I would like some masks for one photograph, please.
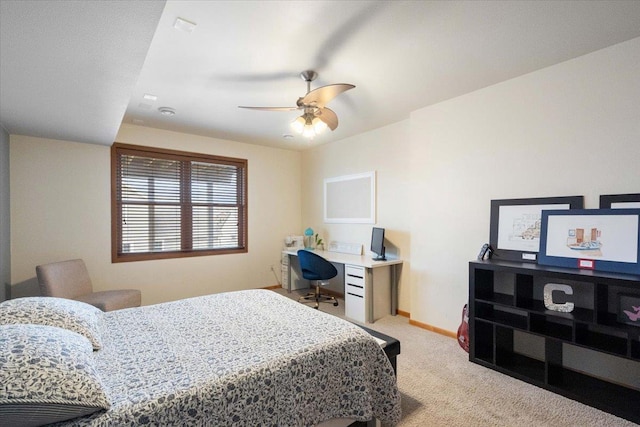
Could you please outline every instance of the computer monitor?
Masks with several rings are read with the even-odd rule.
[[[376,260],[386,260],[385,254],[384,237],[385,229],[383,228],[373,227],[372,231],[371,246],[371,251],[378,255],[371,259]]]

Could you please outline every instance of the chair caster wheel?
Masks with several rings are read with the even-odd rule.
[[[333,303],[333,306],[338,306],[338,302],[334,302],[336,303]]]

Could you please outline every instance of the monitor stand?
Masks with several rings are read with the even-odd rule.
[[[381,256],[379,255],[375,257],[372,257],[372,260],[375,261],[386,261],[386,257],[383,255]]]

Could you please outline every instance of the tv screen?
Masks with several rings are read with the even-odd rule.
[[[384,237],[385,229],[381,228],[373,227],[372,231],[371,246],[371,251],[378,255],[372,259],[376,260],[386,260],[385,256]]]

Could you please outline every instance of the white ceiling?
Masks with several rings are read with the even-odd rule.
[[[0,123],[9,133],[110,145],[116,136],[163,9],[164,3],[104,1],[58,1],[0,0]]]
[[[133,1],[22,1],[0,0],[0,123],[12,133],[111,145],[122,122],[282,148],[299,149],[351,136],[408,118],[411,111],[640,36],[640,1],[200,1],[137,2]],[[339,96],[328,105],[339,116],[340,126],[333,132],[327,131],[310,143],[299,136],[287,139],[283,135],[293,133],[288,125],[299,113],[242,110],[237,105],[291,107],[307,90],[298,73],[310,68],[320,73],[312,88],[334,83],[351,83],[357,87]],[[178,17],[197,24],[192,34],[180,31],[172,26]],[[166,118],[157,111],[160,106],[176,109],[176,116]],[[158,96],[157,102],[143,99],[145,92]]]

